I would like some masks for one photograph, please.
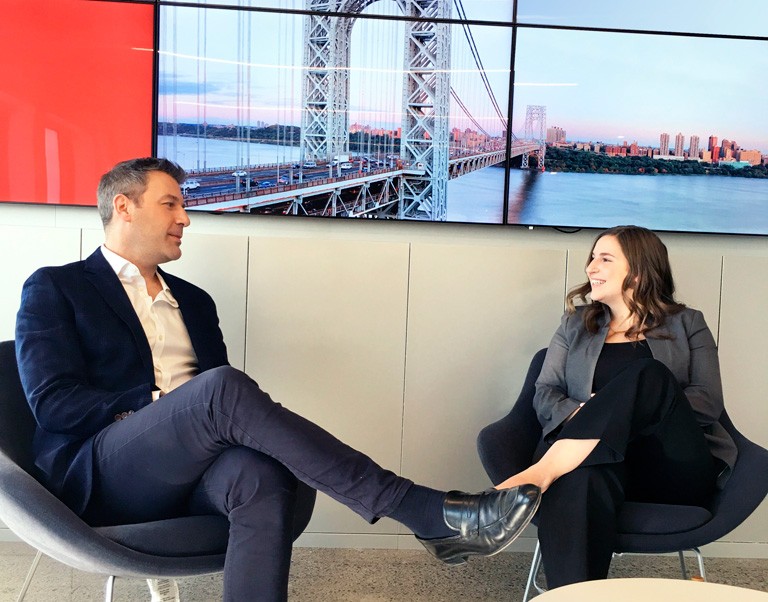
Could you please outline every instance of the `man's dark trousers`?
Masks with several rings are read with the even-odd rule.
[[[95,524],[111,524],[155,520],[185,513],[228,515],[231,525],[224,580],[225,600],[285,600],[293,532],[293,516],[298,480],[333,497],[371,522],[394,511],[412,482],[384,469],[316,425],[275,403],[245,374],[228,366],[209,370],[137,412],[105,428],[94,437],[94,489],[84,517]]]

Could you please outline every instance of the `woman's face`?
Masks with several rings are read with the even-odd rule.
[[[623,295],[622,286],[629,272],[629,264],[616,237],[612,235],[607,235],[599,238],[593,250],[591,262],[587,265],[586,271],[591,287],[591,296],[592,300],[601,302],[607,305],[613,310],[625,304]]]

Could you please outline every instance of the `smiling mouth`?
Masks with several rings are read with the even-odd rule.
[[[590,279],[590,284],[594,287],[599,286],[605,283],[605,281],[601,280]]]

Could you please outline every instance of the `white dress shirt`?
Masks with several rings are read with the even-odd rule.
[[[155,378],[155,383],[159,390],[153,392],[153,400],[186,382],[198,373],[198,361],[178,304],[171,291],[159,272],[157,273],[162,289],[153,300],[148,293],[145,280],[135,265],[102,245],[100,250],[119,278],[138,317],[147,338],[152,354]]]

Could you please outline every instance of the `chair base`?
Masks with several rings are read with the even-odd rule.
[[[529,601],[532,588],[536,590],[538,594],[542,594],[548,590],[542,586],[538,584],[538,578],[542,563],[540,543],[537,541],[526,586],[524,593],[523,602]],[[680,562],[682,579],[686,580],[689,579],[688,573],[685,562],[684,551],[692,551],[697,559],[700,578],[691,577],[691,579],[706,581],[706,574],[703,560],[703,556],[698,548],[694,547],[686,550],[679,550],[678,554]],[[624,555],[621,553],[614,553],[613,557]]]
[[[32,580],[42,557],[42,552],[38,550],[36,555],[25,578],[25,580],[19,593],[16,599],[16,602],[23,602]],[[114,575],[110,575],[107,579],[105,586],[105,602],[113,602],[114,582],[116,578]]]

